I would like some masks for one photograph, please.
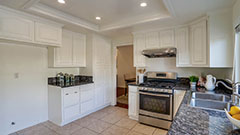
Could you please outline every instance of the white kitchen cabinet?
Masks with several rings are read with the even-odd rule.
[[[49,116],[48,116],[50,121],[60,126],[62,126],[71,122],[79,118],[80,114],[80,103],[79,88],[78,86],[65,88],[62,88],[54,86],[49,86],[48,89],[48,112]]]
[[[214,68],[225,67],[223,68],[228,68],[233,66],[233,53],[234,48],[233,39],[233,33],[232,23],[233,25],[232,18],[232,10],[230,9],[226,9],[228,10],[223,10],[216,12],[212,12],[208,14],[209,17],[208,22],[209,40],[209,54],[210,52],[209,59],[209,66]]]
[[[177,67],[187,67],[191,66],[191,58],[189,42],[189,28],[187,27],[180,27],[182,28],[177,28],[175,31],[175,42],[177,50],[177,59],[176,57],[177,61]]]
[[[86,85],[81,85],[80,88],[80,109],[81,115],[85,115],[90,113],[94,110],[95,106],[94,100],[95,102],[94,94],[95,90],[94,92],[94,84],[88,84]]]
[[[49,24],[37,22],[35,22],[35,42],[46,44],[52,44],[56,46],[61,46],[62,44],[62,28],[60,27]]]
[[[129,108],[128,109],[128,115],[130,119],[138,120],[139,110],[139,95],[138,91],[137,86],[128,86],[129,88],[128,103]]]
[[[134,37],[134,66],[137,67],[145,67],[146,65],[146,57],[142,55],[142,51],[146,49],[145,34],[135,34]]]
[[[145,39],[146,37],[146,49],[155,49],[160,47],[159,44],[159,33],[157,32],[148,32],[150,33],[146,33],[145,37],[146,35]]]
[[[164,30],[160,31],[160,47],[163,48],[171,47],[175,47],[174,40],[174,30],[172,29],[168,30]]]
[[[0,38],[3,39],[18,41],[31,42],[35,41],[34,40],[34,22],[28,19],[26,19],[20,15],[19,15],[0,9]]]
[[[174,90],[174,118],[178,110],[185,95],[185,92],[187,91],[183,90]]]
[[[62,37],[62,46],[59,48],[57,48],[49,47],[49,56],[48,54],[49,60],[49,67],[85,67],[86,65],[86,35],[81,34],[66,30],[63,30]]]
[[[207,67],[208,65],[208,53],[207,48],[208,50],[207,37],[207,21],[205,20],[203,20],[201,21],[190,25],[190,38],[191,54],[191,58],[192,66],[195,67]]]

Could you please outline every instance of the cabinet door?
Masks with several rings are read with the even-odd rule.
[[[207,27],[206,24],[206,20],[204,20],[199,23],[191,25],[190,28],[190,40],[192,59],[192,65],[198,67],[204,67],[208,65],[207,62],[207,35],[206,31]]]
[[[63,31],[63,42],[61,47],[59,48],[55,48],[54,50],[55,58],[54,62],[56,67],[72,67],[72,50],[73,52],[72,47],[72,33],[69,31]]]
[[[78,116],[80,113],[79,111],[80,109],[79,105],[75,105],[64,109],[64,120],[66,121],[70,121]]]
[[[159,33],[157,32],[149,32],[151,33],[147,33],[146,36],[146,49],[153,49],[161,47],[159,45]]]
[[[57,27],[52,25],[45,24],[37,22],[35,22],[35,41],[39,43],[49,44],[52,45],[57,46],[61,46],[62,42],[62,29],[61,27]]]
[[[92,87],[88,87],[82,86],[80,87],[80,91],[81,95],[80,93],[80,99],[81,103],[86,102],[93,99],[94,96],[94,92]]]
[[[191,65],[190,57],[190,53],[189,38],[188,38],[189,36],[189,32],[188,27],[182,27],[184,28],[180,28],[176,29],[175,43],[177,48],[177,67],[186,67]]]
[[[80,67],[86,67],[86,36],[79,33],[74,33],[73,36],[73,66]]]
[[[165,31],[160,31],[160,47],[162,48],[171,47],[175,47],[174,42],[174,30],[163,30]]]
[[[145,41],[145,35],[143,34],[136,34],[138,35],[134,35],[134,66],[137,67],[144,67],[146,66],[146,62],[145,58],[146,60],[145,56],[142,55],[142,51],[146,48],[145,45],[146,44]]]
[[[129,105],[128,114],[130,117],[131,118],[137,120],[138,118],[138,109],[139,111],[138,106],[139,100],[138,102],[139,98],[138,100],[139,96],[138,98],[138,93],[129,91]]]
[[[111,102],[112,92],[111,88],[112,89],[111,85],[112,87],[111,83],[112,85],[111,78],[111,67],[107,67],[105,68],[104,69],[104,75],[105,73],[104,80],[104,84],[105,90],[104,99],[104,103],[107,104]]]
[[[63,100],[64,98],[63,103],[64,101],[64,107],[68,107],[74,105],[79,104],[79,87],[70,87],[72,88],[67,88],[63,89],[64,91]]]
[[[81,114],[85,114],[91,112],[93,110],[94,106],[94,100],[89,100],[89,101],[82,103],[81,104]]]
[[[5,10],[0,10],[0,38],[5,39],[20,41],[33,42],[34,38],[34,22],[30,20],[26,19],[18,15],[13,14],[8,12],[3,11]]]

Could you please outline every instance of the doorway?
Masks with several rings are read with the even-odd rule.
[[[117,72],[116,73],[116,96],[117,106],[125,108],[128,108],[128,83],[135,82],[136,80],[136,69],[133,64],[133,45],[128,45],[124,46],[121,46],[117,47],[116,67]]]

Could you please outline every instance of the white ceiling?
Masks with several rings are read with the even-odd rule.
[[[131,24],[137,22],[158,17],[158,18],[169,17],[169,14],[162,1],[163,0],[144,0],[147,1],[148,6],[143,8],[139,6],[142,0],[66,0],[66,4],[60,4],[55,0],[40,0],[40,4],[41,3],[50,7],[82,19],[90,22],[91,23],[97,24],[101,27],[105,27],[117,25],[125,23]],[[103,19],[99,21],[94,18],[98,16],[99,16]]]
[[[107,36],[114,38],[131,36],[131,32],[143,30],[148,29],[153,29],[183,24],[198,18],[205,15],[209,12],[223,9],[227,8],[231,8],[236,0],[66,0],[66,4],[60,4],[55,0],[0,0],[0,4],[13,8],[18,9],[37,15],[50,19],[64,23],[66,27],[78,30],[80,26],[85,29],[89,29],[94,31],[99,32]],[[144,8],[140,7],[139,4],[144,1],[147,2],[148,6]],[[23,10],[22,6],[23,7],[26,3],[30,3],[27,8],[29,10]],[[96,21],[95,18],[97,16],[103,17],[101,21]]]

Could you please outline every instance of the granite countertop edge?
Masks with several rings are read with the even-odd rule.
[[[62,88],[65,88],[78,86],[90,84],[94,83],[95,82],[79,82],[76,84],[72,85],[62,86],[54,84],[48,84],[48,85]]]

